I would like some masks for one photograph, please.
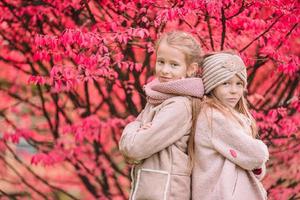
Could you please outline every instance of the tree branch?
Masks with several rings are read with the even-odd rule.
[[[257,40],[271,30],[271,29],[279,20],[283,15],[283,14],[279,16],[268,28],[254,39],[239,51],[239,53],[242,53],[244,51],[250,46]]]
[[[226,34],[226,20],[224,8],[222,6],[221,10],[221,14],[222,18],[221,16],[222,26],[222,32],[221,41],[221,45],[220,50],[223,50],[224,49],[224,45]]]

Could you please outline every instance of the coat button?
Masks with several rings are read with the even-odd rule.
[[[230,149],[230,153],[232,157],[236,158],[237,156],[236,150],[235,152],[233,149]]]

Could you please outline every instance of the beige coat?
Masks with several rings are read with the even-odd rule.
[[[177,96],[166,100],[158,106],[147,104],[143,111],[136,120],[127,125],[124,130],[119,144],[119,148],[123,155],[135,160],[141,161],[141,163],[133,166],[132,174],[132,185],[130,197],[131,200],[190,200],[190,172],[188,164],[187,143],[189,136],[192,123],[191,116],[191,105],[190,101],[187,97]],[[148,122],[152,122],[151,127],[145,130],[138,130],[143,124]]]
[[[240,114],[235,115],[243,122],[243,126],[215,109],[208,108],[200,113],[197,123],[195,139],[195,165],[192,174],[192,200],[266,200],[266,192],[259,180],[265,175],[265,163],[269,157],[267,146],[261,141],[250,136],[250,126],[245,117]],[[251,171],[257,168],[262,168],[262,173],[257,176]]]

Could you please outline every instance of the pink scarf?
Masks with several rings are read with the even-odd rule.
[[[199,98],[203,96],[204,92],[204,88],[203,86],[202,79],[198,78],[183,78],[185,79],[180,79],[167,82],[159,82],[158,79],[155,79],[144,86],[144,89],[147,96],[147,100],[150,104],[157,105],[169,98],[177,96],[190,96]]]

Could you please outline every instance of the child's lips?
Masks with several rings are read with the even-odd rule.
[[[172,79],[168,77],[164,77],[160,76],[159,79],[160,82],[167,82],[171,80]]]
[[[226,99],[230,102],[235,102],[239,99],[235,98],[228,98]]]

